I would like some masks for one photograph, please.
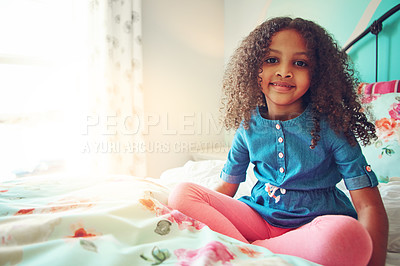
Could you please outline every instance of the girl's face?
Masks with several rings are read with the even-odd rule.
[[[271,39],[271,42],[269,47],[270,51],[266,56],[262,68],[262,73],[258,76],[262,77],[261,86],[267,102],[268,110],[285,110],[286,113],[291,112],[302,112],[304,108],[302,104],[302,96],[309,90],[311,75],[311,61],[308,55],[305,39],[296,30],[290,29],[286,29],[276,33]]]

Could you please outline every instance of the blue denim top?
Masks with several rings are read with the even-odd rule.
[[[335,186],[343,178],[347,189],[352,190],[377,186],[378,182],[375,174],[368,165],[359,145],[351,146],[344,135],[338,135],[331,129],[326,121],[321,119],[320,126],[320,133],[321,138],[314,150],[310,149],[311,139],[310,131],[313,127],[311,111],[308,106],[303,113],[295,118],[287,121],[271,120],[264,119],[257,108],[249,123],[249,129],[245,130],[242,126],[236,131],[227,160],[221,173],[221,177],[225,182],[237,184],[246,180],[246,171],[250,162],[254,164],[254,174],[258,180],[251,192],[251,196],[244,196],[239,199],[254,209],[271,225],[283,228],[295,228],[312,221],[315,217],[323,215],[346,215],[357,218],[357,214],[348,197]]]

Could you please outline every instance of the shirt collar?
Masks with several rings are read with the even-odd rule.
[[[277,124],[279,124],[286,127],[291,126],[293,126],[305,123],[305,122],[309,123],[311,121],[312,124],[312,120],[311,105],[308,105],[304,111],[298,116],[292,119],[284,121],[278,120],[271,120],[263,118],[260,113],[259,107],[256,108],[256,111],[254,115],[254,118],[256,122],[261,124],[270,126],[274,126]]]

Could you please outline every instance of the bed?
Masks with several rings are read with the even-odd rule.
[[[53,174],[39,176],[5,179],[0,184],[0,265],[316,265],[308,261],[296,257],[274,254],[264,248],[244,243],[212,231],[205,225],[195,220],[167,207],[168,194],[175,185],[183,181],[190,181],[212,188],[218,180],[225,160],[189,161],[180,167],[167,170],[158,178],[142,178],[131,176],[89,176]],[[399,162],[400,120],[400,103],[399,80],[384,83],[360,84],[358,89],[366,108],[375,115],[379,140],[371,146],[364,148],[364,152],[379,177],[379,188],[389,217],[390,229],[387,262],[388,266],[400,265],[400,176],[399,169],[395,164]],[[246,182],[241,184],[235,198],[249,193],[256,180],[250,165]],[[347,193],[342,182],[337,185]]]
[[[299,258],[273,254],[264,248],[243,243],[212,231],[205,225],[167,207],[167,199],[173,180],[142,178],[130,176],[106,176],[102,177],[50,175],[23,178],[3,181],[0,186],[0,265],[216,265],[315,265]],[[216,168],[220,165],[210,161]],[[200,162],[199,167],[206,166]]]
[[[212,231],[205,225],[167,207],[167,199],[170,189],[180,182],[189,181],[211,187],[215,186],[224,163],[224,160],[205,160],[203,161],[189,161],[182,167],[167,170],[157,179],[128,176],[70,176],[56,175],[29,177],[4,181],[0,186],[0,265],[194,265],[315,265],[300,258],[275,254],[261,247],[243,243]],[[390,178],[389,182],[380,184],[380,190],[389,216],[390,232],[387,266],[400,265],[400,178]],[[235,198],[247,193],[256,179],[249,168],[247,181],[241,186]]]

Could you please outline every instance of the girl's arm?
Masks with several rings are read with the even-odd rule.
[[[369,264],[374,266],[385,265],[388,237],[388,220],[387,216],[379,191],[377,187],[368,187],[356,190],[351,190],[350,193],[353,203],[357,212],[359,221],[366,229],[370,234],[373,244],[373,252]]]
[[[233,197],[236,193],[240,184],[234,184],[226,182],[221,179],[220,180],[220,181],[216,188],[214,190],[221,193],[231,197]]]

